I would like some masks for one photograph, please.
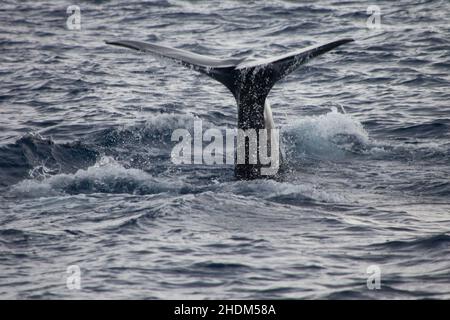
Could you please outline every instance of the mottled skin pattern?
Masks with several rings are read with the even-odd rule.
[[[268,94],[272,86],[271,82],[273,70],[268,68],[253,67],[242,71],[239,77],[239,88],[235,96],[238,107],[238,128],[243,130],[252,129],[256,129],[257,141],[257,150],[259,151],[259,129],[266,129],[265,108],[265,102]],[[249,152],[248,141],[246,141],[246,164],[235,164],[235,177],[238,179],[253,179],[261,177],[261,165],[259,159],[259,152],[256,156],[258,160],[258,164],[249,164]]]

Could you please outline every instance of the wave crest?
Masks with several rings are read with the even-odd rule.
[[[183,184],[180,180],[166,179],[158,179],[140,169],[125,168],[110,157],[102,157],[95,165],[85,169],[81,169],[73,174],[58,174],[50,177],[46,177],[42,180],[24,180],[15,185],[11,188],[10,195],[14,196],[29,197],[44,197],[64,194],[117,193],[140,194],[155,194],[165,192],[178,191],[182,189]]]
[[[287,153],[295,158],[300,156],[306,156],[329,159],[342,157],[349,153],[358,153],[366,149],[370,142],[368,133],[359,121],[347,114],[338,112],[334,107],[331,112],[323,115],[308,117],[291,121],[286,127],[284,131],[285,147]]]

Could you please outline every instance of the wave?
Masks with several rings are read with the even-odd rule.
[[[363,156],[378,160],[392,160],[399,161],[408,160],[412,161],[429,160],[439,163],[450,159],[450,149],[448,143],[442,143],[417,140],[423,138],[446,138],[448,129],[447,119],[434,122],[404,127],[391,130],[390,136],[394,136],[396,140],[378,140],[371,138],[368,132],[364,127],[362,123],[347,113],[339,113],[335,107],[331,112],[318,116],[314,116],[292,121],[283,129],[283,143],[287,156],[287,160],[292,165],[299,160],[311,159],[328,160],[341,160],[351,156]],[[414,138],[407,143],[401,139],[396,138],[400,137]]]
[[[369,135],[360,122],[348,114],[338,112],[334,107],[331,112],[323,115],[308,117],[292,121],[288,123],[284,130],[284,143],[287,154],[295,159],[307,156],[322,159],[332,159],[341,158],[350,153],[360,153],[370,145]]]
[[[319,201],[317,202],[336,203],[345,203],[349,201],[347,197],[343,194],[333,193],[321,189],[316,185],[308,183],[296,184],[288,182],[282,182],[271,180],[257,180],[253,181],[238,181],[231,183],[224,183],[215,187],[222,192],[227,192],[236,194],[242,196],[252,196],[263,199],[276,202],[295,204]]]
[[[154,194],[166,192],[176,192],[181,191],[184,185],[181,181],[168,178],[156,178],[141,170],[131,168],[127,169],[109,157],[102,157],[95,165],[85,169],[81,169],[73,174],[59,174],[44,178],[43,180],[36,180],[28,179],[20,182],[12,187],[9,193],[10,196],[25,197],[43,197],[54,196],[64,194],[117,193],[140,194]]]
[[[36,177],[40,175],[48,175],[52,173],[67,172],[74,172],[79,169],[94,164],[97,158],[98,152],[86,146],[79,142],[65,143],[60,144],[56,143],[50,138],[45,138],[37,134],[28,134],[11,144],[0,147],[0,175],[1,179],[0,186],[9,185],[29,177]]]
[[[16,229],[0,229],[0,244],[9,245],[19,246],[23,245],[24,246],[28,246],[31,242],[36,243],[46,242],[58,240],[62,235],[46,233],[42,232],[28,231]]]
[[[450,121],[442,119],[431,122],[405,126],[391,130],[392,134],[399,136],[403,136],[421,138],[430,138],[437,139],[448,138],[449,126]]]
[[[381,249],[387,249],[394,250],[398,251],[403,250],[407,251],[412,250],[428,250],[439,251],[441,255],[441,249],[447,252],[450,244],[450,235],[444,233],[442,234],[438,234],[421,237],[416,239],[402,240],[388,241],[383,243],[379,243],[370,245],[370,247]]]
[[[95,193],[99,192],[110,193],[153,194],[163,192],[197,192],[199,188],[188,185],[184,190],[181,181],[159,178],[178,172],[175,176],[190,179],[201,179],[205,184],[202,188],[206,188],[211,178],[232,182],[232,166],[222,167],[198,166],[174,167],[170,159],[171,149],[175,143],[171,141],[172,132],[176,129],[183,128],[193,132],[194,121],[201,120],[198,116],[187,114],[160,114],[135,124],[98,130],[83,142],[57,143],[50,139],[35,135],[26,135],[15,143],[0,148],[0,173],[3,187],[13,185],[13,195],[37,197],[59,194]],[[448,149],[438,144],[399,144],[381,143],[370,139],[368,133],[360,122],[352,116],[334,109],[326,114],[308,117],[288,123],[282,130],[282,142],[286,157],[285,165],[288,173],[309,160],[330,161],[339,161],[356,157],[368,157],[379,160],[432,159],[436,161],[447,161],[449,157]],[[312,185],[295,186],[295,176],[285,175],[280,177],[286,182],[246,183],[247,189],[241,185],[228,184],[223,188],[229,192],[257,194],[272,200],[284,202],[299,201],[347,202],[344,196],[325,193]],[[448,183],[435,187],[440,194],[448,194]],[[202,121],[203,130],[214,127],[214,123]],[[424,190],[427,194],[432,190]]]
[[[8,192],[8,197],[32,198],[65,195],[101,193],[146,195],[163,193],[178,194],[205,192],[215,192],[221,194],[231,193],[241,196],[251,196],[275,202],[301,203],[314,201],[335,203],[348,201],[344,195],[328,193],[314,185],[304,183],[297,185],[292,183],[269,180],[243,181],[227,181],[220,183],[216,181],[206,181],[202,185],[186,183],[182,177],[174,178],[163,175],[156,177],[140,169],[126,168],[110,157],[103,156],[92,166],[86,169],[81,169],[71,175],[63,173],[32,179],[26,179],[12,186]]]
[[[153,116],[141,122],[135,124],[118,127],[103,129],[95,135],[92,142],[99,146],[110,148],[113,147],[129,145],[136,146],[136,144],[157,145],[162,146],[171,142],[171,136],[173,131],[180,128],[191,130],[194,126],[194,121],[200,121],[200,118],[192,114],[161,113]],[[213,124],[202,120],[202,125],[204,129],[210,128]]]
[[[72,174],[64,173],[40,175],[33,178],[24,180],[12,186],[7,193],[8,197],[30,198],[47,197],[62,195],[89,194],[98,193],[144,195],[165,193],[176,194],[194,194],[200,192],[214,192],[220,194],[233,194],[241,196],[249,196],[276,202],[295,204],[310,202],[341,203],[349,201],[344,194],[330,193],[310,183],[295,184],[288,182],[282,182],[271,180],[241,181],[229,181],[219,182],[212,177],[199,184],[199,182],[191,183],[185,175],[172,177],[163,174],[156,176],[140,169],[126,167],[110,157],[103,156],[92,166],[85,169],[81,169]],[[189,176],[193,172],[188,172]]]

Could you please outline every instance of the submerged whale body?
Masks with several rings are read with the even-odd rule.
[[[205,56],[179,49],[172,48],[154,44],[135,41],[106,41],[107,44],[125,47],[149,53],[176,61],[189,68],[205,74],[226,86],[231,92],[236,100],[238,108],[238,129],[246,130],[254,129],[257,135],[257,146],[256,151],[260,149],[259,133],[261,129],[274,129],[270,105],[265,101],[274,84],[306,62],[354,39],[347,38],[320,45],[309,47],[280,56],[257,61],[252,61],[246,58],[239,58],[221,59]],[[245,158],[243,163],[235,163],[235,176],[239,179],[253,179],[262,177],[261,171],[264,167],[259,158],[259,154],[253,155],[249,153],[249,141],[245,141]],[[267,149],[270,150],[272,142],[269,138]]]

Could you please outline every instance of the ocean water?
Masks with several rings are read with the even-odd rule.
[[[376,1],[380,11],[379,29],[366,10],[375,1],[192,1],[170,0],[148,1],[3,1],[0,7],[0,298],[13,299],[135,298],[140,299],[292,298],[321,299],[450,299],[450,3],[444,0]],[[271,57],[307,46],[347,37],[357,40],[315,59],[274,86],[269,96],[277,126],[281,129],[287,169],[275,180],[236,181],[230,165],[176,165],[171,162],[172,132],[178,128],[192,129],[194,121],[202,120],[204,127],[235,128],[237,115],[235,101],[223,86],[204,76],[152,56],[105,45],[104,40],[129,39],[152,42],[219,57]],[[81,11],[81,30],[70,30],[66,25],[69,5],[78,5]],[[81,281],[80,289],[71,286],[74,275]],[[373,289],[374,277],[378,277],[381,287]]]

